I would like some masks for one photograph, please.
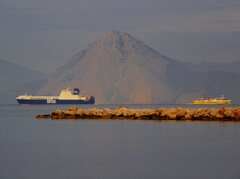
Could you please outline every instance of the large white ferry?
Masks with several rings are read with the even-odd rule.
[[[17,97],[16,100],[17,100],[19,104],[94,104],[95,102],[95,100],[93,96],[81,95],[79,95],[80,90],[78,88],[74,88],[73,93],[71,92],[70,88],[62,89],[59,96],[41,96],[23,95]]]

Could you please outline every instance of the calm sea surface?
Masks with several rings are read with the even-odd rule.
[[[0,179],[115,179],[147,179],[170,178],[191,179],[208,179],[206,178],[219,179],[223,178],[232,179],[240,179],[240,123],[200,122],[167,122],[145,121],[124,121],[120,120],[114,121],[103,120],[99,121],[95,120],[70,120],[54,121],[47,119],[34,119],[35,115],[49,113],[58,108],[66,110],[67,106],[30,106],[8,105],[0,105]],[[130,107],[139,108],[173,107],[170,105],[163,106],[157,105],[136,105]],[[99,105],[97,106],[79,106],[77,107],[88,108],[94,107],[101,108],[116,108],[112,105],[108,106]]]

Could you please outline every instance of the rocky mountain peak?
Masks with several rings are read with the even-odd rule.
[[[172,94],[173,89],[165,83],[167,66],[169,63],[169,59],[163,56],[139,40],[126,33],[117,31],[113,31],[105,32],[103,35],[86,49],[74,56],[68,63],[51,75],[49,80],[38,93],[47,93],[50,91],[55,93],[66,86],[79,87],[83,93],[95,96],[97,103],[156,103],[159,101],[175,98]]]
[[[130,34],[123,32],[115,30],[105,32],[102,36],[87,48],[88,49],[85,50],[91,54],[93,53],[98,55],[102,55],[104,54],[112,58],[109,59],[112,60],[119,60],[122,62],[132,60],[137,60],[134,62],[141,64],[145,63],[150,60],[155,60],[157,59],[162,62],[162,65],[169,63],[170,59],[160,54],[156,51],[142,42],[142,41],[135,38],[130,35]]]
[[[111,31],[106,32],[99,38],[101,39],[97,40],[103,44],[108,44],[109,42],[111,46],[111,43],[117,43],[121,44],[121,42],[133,41],[137,41],[132,36],[127,33],[119,31],[113,30]]]

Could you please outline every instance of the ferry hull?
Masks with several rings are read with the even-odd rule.
[[[62,90],[61,91],[59,96],[40,96],[26,95],[28,94],[18,96],[16,99],[17,100],[19,104],[30,104],[28,105],[37,104],[41,105],[46,104],[94,104],[95,102],[94,96],[85,95],[81,95],[79,94],[80,90],[78,88],[74,88],[73,92],[68,88]]]
[[[31,99],[17,99],[18,103],[21,104],[37,105],[50,104],[94,104],[95,102],[94,97],[92,97],[88,100],[62,100],[58,99],[54,100],[50,100],[50,101],[46,99],[37,100]]]
[[[231,102],[231,100],[217,101],[201,101],[195,100],[197,101],[193,101],[192,104],[201,105],[224,105],[232,103]]]

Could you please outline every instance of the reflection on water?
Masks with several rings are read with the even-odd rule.
[[[1,105],[0,110],[0,178],[5,178],[9,179],[16,178],[32,179],[33,178],[48,178],[52,179],[65,178],[71,179],[86,178],[115,178],[119,179],[126,178],[190,178],[239,178],[240,174],[239,168],[240,160],[240,123],[198,122],[165,122],[143,121],[99,121],[95,120],[59,121],[53,121],[46,119],[35,119],[34,115],[49,113],[58,108],[65,110],[66,106],[35,106]],[[132,105],[129,107],[138,108],[176,107],[173,105]],[[85,108],[95,107],[98,108],[114,108],[120,105],[87,105],[78,107]],[[192,107],[192,105],[183,105],[180,107]]]

